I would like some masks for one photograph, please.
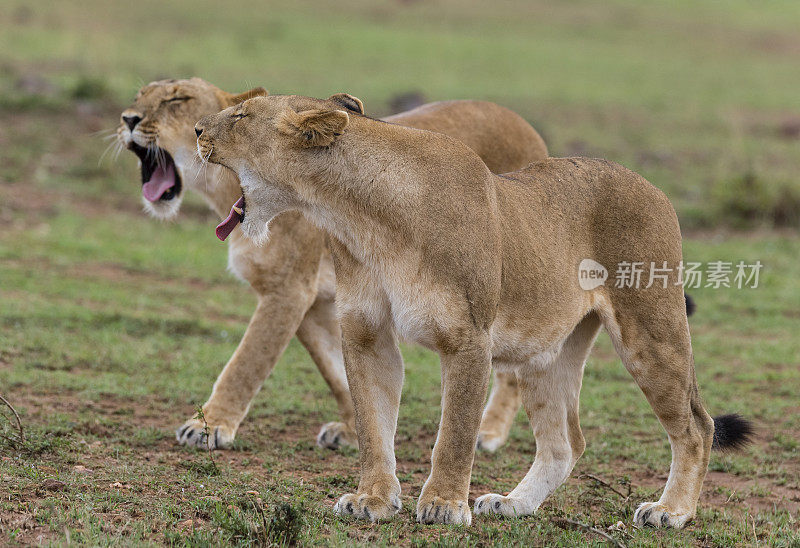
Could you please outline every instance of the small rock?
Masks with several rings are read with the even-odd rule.
[[[43,481],[42,486],[46,490],[54,492],[63,490],[66,488],[66,484],[63,482],[52,478],[48,478]]]

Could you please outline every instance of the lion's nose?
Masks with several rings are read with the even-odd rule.
[[[126,125],[128,126],[129,130],[133,131],[135,127],[142,119],[139,115],[128,115],[126,116],[121,116]]]
[[[199,126],[196,125],[195,128],[195,132],[197,137],[199,138],[203,132],[203,128]]]

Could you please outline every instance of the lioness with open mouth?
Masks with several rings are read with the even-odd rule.
[[[494,176],[473,150],[448,136],[379,121],[343,109],[336,101],[294,96],[257,97],[200,120],[196,126],[198,155],[237,173],[244,195],[242,229],[248,238],[267,240],[273,217],[294,210],[330,233],[347,376],[354,401],[361,468],[358,492],[340,497],[335,512],[371,520],[388,519],[400,510],[400,485],[395,473],[394,438],[404,372],[396,338],[402,336],[439,352],[442,372],[442,415],[430,473],[417,503],[416,516],[421,523],[471,523],[468,496],[472,463],[491,366],[515,373],[536,440],[536,458],[527,475],[509,495],[487,494],[475,500],[475,512],[516,516],[531,514],[568,476],[586,446],[579,424],[579,397],[584,363],[601,326],[607,330],[623,363],[641,388],[669,437],[673,455],[669,478],[660,500],[641,504],[633,517],[637,525],[682,527],[695,513],[712,446],[737,445],[745,440],[750,426],[734,414],[712,419],[702,406],[696,382],[684,298],[676,270],[681,262],[681,235],[675,213],[665,195],[638,175],[612,162],[581,158],[546,159],[514,173]],[[603,284],[586,291],[579,286],[579,265],[585,257],[607,266],[636,261],[673,271],[648,289]]]
[[[204,422],[195,416],[177,430],[178,443],[213,449],[230,446],[251,402],[295,333],[310,354],[334,394],[342,421],[325,424],[316,439],[321,446],[332,448],[355,442],[352,404],[342,363],[339,325],[335,315],[333,268],[323,232],[294,212],[272,222],[272,239],[261,247],[243,238],[237,227],[244,216],[240,185],[234,173],[215,165],[203,165],[196,159],[195,123],[202,117],[255,96],[267,95],[262,87],[240,94],[228,93],[198,78],[152,82],[141,89],[132,105],[122,112],[118,133],[120,143],[136,154],[140,162],[143,200],[146,210],[156,217],[167,219],[177,215],[185,190],[198,191],[222,221],[216,234],[229,243],[229,268],[253,287],[259,302],[242,341],[217,380],[209,400],[202,407],[211,436],[204,435]],[[546,146],[536,131],[516,113],[495,104],[481,101],[452,101],[430,104],[386,118],[393,123],[440,131],[467,143],[494,172],[512,171],[547,156]],[[493,451],[505,441],[520,402],[514,374],[498,374],[486,412],[480,438],[480,447]],[[343,109],[362,114],[363,104],[351,96],[342,93],[331,98]]]

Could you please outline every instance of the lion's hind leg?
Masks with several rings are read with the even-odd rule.
[[[297,332],[297,337],[309,353],[329,387],[337,403],[341,420],[324,424],[317,435],[317,445],[330,449],[337,449],[343,445],[358,447],[357,436],[355,432],[353,404],[347,381],[341,345],[341,333],[336,315],[334,299],[319,298],[308,311]]]
[[[503,445],[507,439],[521,402],[521,398],[515,372],[502,372],[495,370],[494,375],[494,381],[489,399],[483,413],[477,444],[477,448],[484,451],[493,452]]]
[[[692,351],[682,291],[663,292],[657,299],[634,292],[616,295],[614,310],[604,310],[601,314],[603,322],[622,361],[643,392],[667,434],[672,448],[672,461],[669,475],[663,494],[657,502],[646,502],[640,505],[634,516],[634,525],[681,528],[694,517],[703,481],[706,474],[714,432],[714,422],[704,408],[700,399],[694,369]]]
[[[489,494],[479,497],[475,503],[475,512],[517,516],[532,514],[552,492],[566,480],[586,445],[579,425],[579,400],[584,364],[599,330],[600,322],[596,314],[590,313],[575,328],[564,343],[560,352],[549,365],[524,365],[516,372],[523,404],[529,417],[537,448],[534,463],[525,477],[509,495]]]

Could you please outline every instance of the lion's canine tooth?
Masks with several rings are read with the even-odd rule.
[[[243,209],[239,207],[235,206],[233,206],[233,210],[240,215],[243,215]]]

